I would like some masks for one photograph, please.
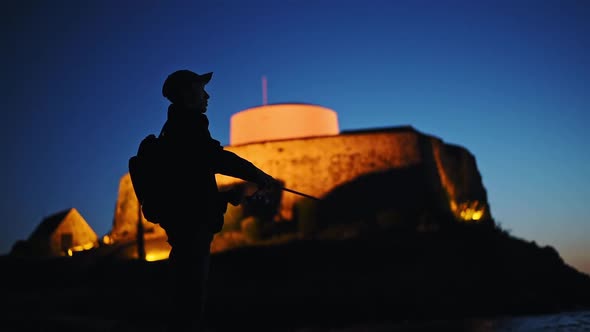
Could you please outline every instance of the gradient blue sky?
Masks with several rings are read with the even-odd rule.
[[[127,159],[136,152],[138,143],[147,133],[157,133],[165,119],[167,102],[161,95],[162,81],[174,70],[185,68],[200,72],[214,71],[213,81],[208,85],[210,130],[223,144],[229,144],[229,122],[231,114],[262,103],[261,77],[268,77],[268,103],[303,102],[323,105],[337,111],[341,130],[410,125],[423,132],[469,149],[476,157],[495,220],[515,236],[555,247],[568,264],[590,274],[590,227],[587,204],[590,193],[590,135],[587,130],[590,106],[590,1],[330,1],[326,0],[284,1],[57,1],[10,1],[2,5],[1,151],[0,253],[7,253],[17,240],[26,239],[45,216],[75,206],[100,237],[111,229],[120,178],[127,172]]]

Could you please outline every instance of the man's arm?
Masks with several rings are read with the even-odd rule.
[[[279,185],[278,181],[257,167],[249,161],[228,150],[221,149],[218,154],[216,159],[215,172],[217,173],[238,178],[247,181],[255,183],[261,188],[265,188]]]

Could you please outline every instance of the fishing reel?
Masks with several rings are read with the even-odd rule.
[[[251,194],[245,196],[242,205],[247,215],[268,216],[272,216],[277,213],[281,198],[280,191],[256,190]]]

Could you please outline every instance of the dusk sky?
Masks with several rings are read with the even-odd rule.
[[[210,131],[224,145],[229,144],[229,122],[232,114],[262,104],[262,76],[268,77],[268,103],[295,102],[318,104],[337,111],[341,131],[405,125],[465,148],[475,155],[494,219],[514,236],[556,248],[567,263],[590,275],[590,220],[588,211],[590,192],[590,132],[590,2],[565,0],[543,1],[330,1],[326,0],[292,1],[55,1],[10,1],[2,4],[2,48],[0,178],[0,253],[8,253],[15,242],[27,238],[44,217],[71,207],[76,208],[100,237],[111,229],[120,178],[127,172],[127,162],[145,135],[158,132],[165,120],[168,103],[160,93],[165,76],[178,69],[189,69],[199,73],[215,72],[208,87]]]

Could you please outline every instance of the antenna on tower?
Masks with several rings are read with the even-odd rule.
[[[262,91],[263,105],[266,105],[267,103],[267,81],[266,76],[262,76]]]

